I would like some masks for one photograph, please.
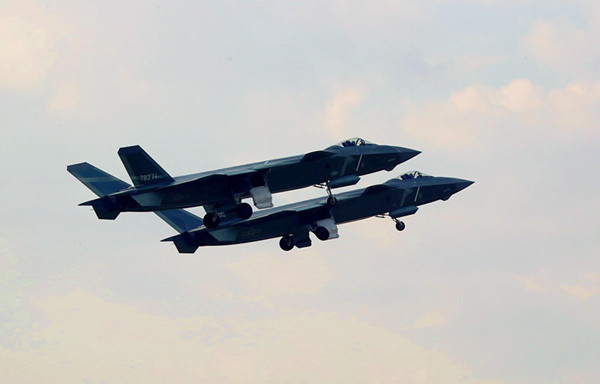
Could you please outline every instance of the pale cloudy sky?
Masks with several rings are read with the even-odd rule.
[[[233,2],[101,1],[0,1],[0,171],[3,179],[0,206],[0,370],[4,381],[14,383],[165,383],[600,383],[600,276],[598,175],[600,168],[600,6],[594,1],[370,1]],[[340,227],[340,239],[284,254],[274,240],[239,246],[199,249],[195,255],[179,255],[171,244],[158,242],[174,232],[152,214],[124,214],[115,221],[98,221],[91,210],[76,205],[94,196],[66,172],[66,165],[84,160],[128,180],[116,153],[120,146],[140,144],[173,176],[312,151],[351,136],[422,150],[421,155],[393,171],[364,177],[359,186],[382,182],[408,169],[475,180],[476,184],[448,201],[431,204],[406,220],[407,230],[398,234],[389,220],[370,219]],[[323,194],[314,189],[274,196],[276,205]]]

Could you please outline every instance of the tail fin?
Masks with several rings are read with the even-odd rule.
[[[180,253],[194,253],[201,243],[195,238],[194,232],[189,232],[192,230],[198,228],[203,225],[203,220],[199,217],[187,211],[180,209],[174,209],[176,210],[155,211],[156,214],[180,234],[161,241],[172,241]]]
[[[134,146],[119,148],[118,154],[122,161],[134,185],[137,187],[148,185],[161,184],[167,182],[173,181],[172,177],[149,156],[138,144]]]
[[[118,203],[114,196],[106,196],[124,189],[130,187],[129,184],[87,163],[80,163],[78,164],[70,165],[66,168],[70,173],[97,195],[99,199],[92,200],[79,205],[91,205],[99,219],[106,219],[113,220],[118,216],[121,211]]]
[[[123,181],[95,167],[88,163],[84,162],[84,163],[75,164],[67,166],[67,171],[70,173],[91,190],[99,197],[102,197],[129,187],[130,185]]]
[[[178,232],[181,233],[187,232],[192,230],[198,228],[203,225],[203,220],[199,217],[185,210],[179,209],[175,209],[173,210],[157,211],[153,212],[155,213],[168,224]]]

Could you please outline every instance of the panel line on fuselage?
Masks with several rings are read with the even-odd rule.
[[[363,156],[362,154],[361,154],[358,161],[357,166],[355,170],[355,172],[358,172]]]

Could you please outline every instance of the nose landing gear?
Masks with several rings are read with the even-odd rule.
[[[393,217],[388,214],[383,214],[375,216],[379,218],[384,218],[389,217],[394,221],[396,230],[399,231],[403,231],[406,227],[405,223],[404,222],[399,220],[397,217]]]
[[[401,231],[402,231],[406,228],[405,223],[397,219],[394,219],[395,225],[396,230]]]
[[[337,199],[333,194],[331,190],[331,187],[328,181],[327,183],[313,185],[316,187],[322,189],[326,189],[326,191],[328,195],[327,201],[327,205],[331,207],[336,206],[338,201]]]

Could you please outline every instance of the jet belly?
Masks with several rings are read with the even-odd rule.
[[[210,230],[204,229],[197,234],[199,239],[202,239],[200,245],[225,245],[259,241],[283,236],[308,230],[320,220],[330,217],[338,224],[360,220],[380,214],[384,214],[401,206],[404,197],[411,192],[412,188],[407,189],[388,189],[378,192],[359,195],[340,199],[337,205],[329,208],[324,201],[322,208],[316,211],[284,211],[252,220],[244,221],[219,229]],[[414,205],[414,197],[405,205]]]
[[[222,229],[208,230],[201,230],[202,235],[198,237],[202,239],[200,245],[222,245],[237,244],[258,241],[283,236],[297,231],[300,224],[297,214],[291,213],[284,215],[279,215],[275,217],[267,217],[264,219],[246,221]]]
[[[399,207],[403,191],[393,189],[370,194],[363,195],[347,200],[341,200],[331,211],[336,223],[340,224],[359,220],[386,213]]]
[[[148,192],[146,193],[132,195],[132,197],[138,204],[141,210],[144,209],[152,210],[162,206],[163,197],[160,193],[154,192]]]
[[[229,196],[233,199],[231,189],[227,183],[211,180],[209,181],[199,180],[185,183],[162,187],[147,192],[141,191],[130,195],[139,205],[133,210],[138,211],[146,211],[165,210],[190,207],[201,205],[212,204],[217,202],[221,202]]]
[[[266,173],[265,178],[269,188],[272,193],[282,192],[301,188],[322,183],[340,176],[344,167],[346,159],[343,157],[334,155],[326,158],[298,163],[279,167],[273,167]]]

